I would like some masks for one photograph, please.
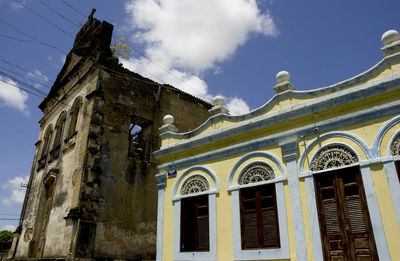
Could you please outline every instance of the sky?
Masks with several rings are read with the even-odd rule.
[[[275,76],[279,71],[286,70],[291,74],[291,82],[297,90],[309,90],[328,86],[345,80],[371,68],[383,58],[381,51],[381,35],[389,29],[400,31],[400,0],[309,0],[304,1],[284,0],[74,0],[0,0],[0,205],[0,230],[7,229],[13,231],[17,226],[26,187],[21,187],[21,183],[27,183],[39,130],[38,122],[43,115],[38,106],[49,91],[73,44],[74,37],[86,20],[92,8],[96,8],[95,18],[114,24],[113,42],[122,36],[132,49],[132,57],[119,61],[127,68],[161,83],[168,83],[209,102],[217,95],[225,96],[225,103],[231,114],[243,114],[262,106],[276,94],[272,88],[276,83]]]

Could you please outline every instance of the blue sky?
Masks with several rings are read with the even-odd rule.
[[[0,228],[14,229],[18,221],[5,219],[18,219],[25,190],[19,184],[26,181],[30,171],[42,113],[37,107],[49,90],[63,64],[66,54],[72,46],[74,37],[94,6],[97,10],[94,17],[114,24],[114,39],[124,35],[129,45],[133,47],[132,58],[122,62],[126,67],[162,83],[168,83],[209,101],[216,95],[225,95],[227,106],[233,114],[245,113],[262,105],[275,95],[272,87],[276,84],[275,75],[283,69],[291,73],[291,81],[297,90],[307,90],[327,86],[344,80],[368,69],[382,59],[380,38],[384,32],[391,29],[400,30],[399,10],[400,1],[390,0],[319,0],[299,1],[277,0],[146,0],[106,1],[102,0],[0,0]],[[15,86],[26,89],[32,93],[25,92]]]

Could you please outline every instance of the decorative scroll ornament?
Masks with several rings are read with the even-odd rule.
[[[391,145],[391,154],[392,156],[399,155],[400,155],[400,135],[399,133],[393,141]]]
[[[358,160],[354,152],[343,146],[339,145],[332,145],[326,147],[316,154],[312,161],[311,166],[311,171],[316,171],[328,169],[338,167],[349,165],[356,163]]]
[[[199,175],[193,175],[184,182],[182,186],[181,193],[183,195],[191,194],[206,191],[209,189],[209,185],[208,182],[203,176]]]
[[[251,183],[255,183],[272,179],[276,178],[275,177],[274,173],[271,167],[266,164],[257,162],[259,163],[253,163],[246,167],[243,172],[239,179],[239,184],[242,185]]]

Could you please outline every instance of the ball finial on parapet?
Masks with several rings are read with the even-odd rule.
[[[382,36],[381,40],[384,46],[381,49],[383,53],[384,57],[386,57],[392,55],[396,53],[400,53],[400,35],[398,31],[394,30],[387,30]]]
[[[295,89],[293,85],[291,84],[290,80],[291,78],[289,72],[285,71],[279,71],[281,72],[277,73],[276,78],[277,83],[273,88],[277,93],[281,93],[289,90],[293,90]]]
[[[280,83],[287,81],[290,81],[290,76],[289,72],[285,71],[280,71],[276,76],[276,80],[279,84]]]
[[[163,123],[166,124],[173,124],[174,122],[174,117],[171,115],[165,115],[163,119]]]
[[[219,95],[218,95],[214,97],[213,102],[213,106],[209,111],[210,115],[213,116],[219,114],[229,114],[229,111],[224,107],[225,99],[223,96]]]
[[[224,105],[225,101],[224,97],[219,95],[218,95],[214,97],[213,101],[213,105],[216,106],[220,106]]]
[[[382,36],[381,40],[384,46],[387,46],[395,42],[400,40],[400,35],[398,31],[394,30],[387,30]]]

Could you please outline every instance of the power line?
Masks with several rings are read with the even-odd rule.
[[[41,95],[46,96],[46,95],[47,94],[42,91],[29,84],[22,81],[0,70],[0,74],[1,74],[20,84],[24,85],[29,88]]]
[[[18,86],[19,85],[12,84],[8,82],[1,79],[0,78],[0,82],[2,82],[14,87],[24,91],[33,95],[40,98],[44,98],[35,93],[23,88]]]
[[[9,218],[0,218],[0,220],[21,220],[18,218],[19,219]]]
[[[5,57],[0,56],[1,61],[2,61],[7,64],[11,67],[12,66],[19,69],[24,71],[28,73],[32,73],[32,72],[20,66],[13,64],[9,62],[5,59],[3,58]],[[44,76],[39,74],[40,75],[35,75],[45,80],[46,81],[48,81],[48,78]],[[47,87],[51,88],[50,86],[46,85],[45,85],[42,83],[38,82],[38,83]],[[20,73],[19,75],[21,75]]]
[[[140,79],[129,74],[118,72],[115,71],[101,64],[94,61],[90,61],[94,64],[96,64],[101,67],[105,69],[111,74],[127,77],[135,80],[141,82],[156,86],[157,86],[161,85],[158,83],[152,82]],[[52,48],[56,49],[64,54],[67,54],[67,52],[53,45],[48,44],[34,37],[11,25],[0,18],[0,22],[1,22],[13,29],[26,36],[34,40],[39,43]],[[85,61],[89,61],[90,60],[84,57],[80,58]],[[65,1],[63,0],[62,1],[65,3]]]
[[[71,5],[69,4],[64,0],[61,1],[65,2],[63,3],[73,10],[79,14],[84,18],[86,18],[86,16],[78,10]]]
[[[37,12],[32,9],[31,8],[20,1],[17,2],[22,5],[25,8],[31,12],[44,20],[48,23],[56,28],[65,34],[73,38],[75,37],[71,34],[67,32],[57,25],[48,19],[41,15]]]
[[[22,75],[23,74],[18,73],[15,71],[10,70],[2,66],[0,66],[0,68],[11,73],[16,74],[21,77],[22,77],[26,80],[31,81],[37,84],[39,84],[49,89],[52,88],[47,85],[44,85],[46,84],[40,82],[33,79],[26,79],[28,78]],[[40,76],[39,74],[38,76]]]
[[[8,23],[2,19],[0,17],[0,22],[1,22],[11,28],[15,30],[29,38],[34,40],[38,43],[52,48],[57,50],[65,54],[67,54],[67,52],[66,51],[59,48],[55,46],[42,41],[26,33],[14,26]]]
[[[45,3],[41,0],[38,0],[41,4],[45,6],[52,11],[67,21],[71,24],[73,25],[79,29],[81,27],[78,25],[74,22],[69,19],[54,9]]]
[[[37,43],[36,41],[21,39],[10,36],[0,33],[0,36],[6,38],[18,41],[32,43]]]

